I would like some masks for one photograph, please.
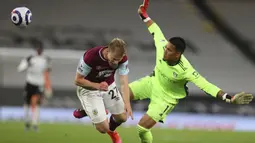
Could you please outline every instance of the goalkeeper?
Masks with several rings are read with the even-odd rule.
[[[167,114],[171,112],[176,105],[180,99],[184,98],[188,93],[186,85],[188,82],[192,82],[202,90],[208,94],[229,103],[242,104],[247,104],[252,101],[253,97],[251,94],[247,94],[243,92],[232,96],[222,91],[221,89],[207,81],[206,79],[195,70],[183,54],[185,50],[186,45],[184,39],[180,37],[173,37],[168,40],[166,40],[162,32],[156,23],[149,17],[147,13],[147,9],[149,4],[149,0],[144,0],[144,4],[139,7],[138,12],[141,18],[148,28],[149,32],[153,36],[155,44],[156,50],[156,65],[153,74],[142,78],[129,84],[131,96],[130,98],[134,100],[140,100],[148,98],[150,99],[150,102],[147,113],[142,117],[138,124],[138,132],[141,143],[152,143],[153,138],[150,129],[158,122],[163,122],[167,115]]]

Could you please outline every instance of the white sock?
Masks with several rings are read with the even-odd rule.
[[[30,121],[29,110],[29,106],[26,104],[24,104],[24,119],[25,123],[29,123]]]
[[[33,125],[37,126],[39,122],[39,114],[40,110],[39,112],[40,108],[39,106],[35,106],[33,110],[33,112],[32,125]]]

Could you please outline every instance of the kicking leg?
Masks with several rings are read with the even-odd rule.
[[[122,123],[126,121],[126,118],[124,116],[126,115],[121,114],[119,115],[111,115],[109,123],[109,131],[107,132],[108,134],[111,138],[113,143],[122,143],[121,137],[120,136],[116,130],[116,128],[120,126]]]
[[[117,88],[115,83],[114,83],[109,86],[109,91],[103,97],[106,108],[112,114],[110,118],[109,124],[109,128],[110,130],[108,133],[110,136],[113,142],[114,143],[120,143],[122,142],[120,137],[118,133],[116,132],[116,128],[120,126],[123,122],[126,122],[127,118],[127,114],[126,114],[124,102],[122,98],[122,96]]]
[[[123,114],[112,114],[110,118],[109,125],[110,131],[115,131],[115,129],[123,123],[126,122],[127,118],[127,117],[126,113],[121,113]]]
[[[81,87],[78,87],[77,90],[77,95],[81,102],[83,109],[87,114],[92,121],[98,131],[103,134],[106,133],[110,134],[108,133],[110,132],[109,128],[109,124],[107,118],[107,116],[105,110],[105,106],[104,101],[102,96],[98,96],[103,94],[98,91],[93,91],[87,90]],[[120,140],[114,140],[113,143],[122,143],[118,141]],[[115,135],[115,132],[111,134],[111,135]]]
[[[152,132],[151,134],[151,129],[157,122],[152,119],[151,117],[146,114],[141,118],[141,119],[138,124],[137,128],[139,137],[141,141],[141,143],[152,143],[153,139]]]
[[[142,117],[138,124],[138,134],[141,141],[141,143],[152,143],[153,139],[153,137],[151,131],[150,131],[153,126],[158,122],[164,122],[165,119],[168,114],[172,111],[175,106],[175,104],[170,104],[165,102],[164,100],[154,96],[151,96],[151,101],[149,105],[147,113]]]
[[[78,119],[80,119],[84,117],[87,117],[88,116],[84,109],[80,108],[77,109],[73,111],[73,116]],[[130,91],[130,100],[135,100],[134,97],[134,96],[131,89],[129,89]],[[106,114],[108,114],[108,112],[106,109]]]

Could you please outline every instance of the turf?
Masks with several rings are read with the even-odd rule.
[[[0,143],[63,143],[111,143],[110,138],[106,135],[99,134],[91,125],[75,124],[41,124],[38,132],[30,131],[25,131],[24,127],[22,122],[0,122]],[[152,130],[154,138],[154,143],[255,143],[254,133],[244,132],[208,131],[197,131],[179,130],[161,129],[157,128]],[[123,143],[140,143],[136,132],[135,126],[130,128],[119,128],[118,130],[123,140]]]

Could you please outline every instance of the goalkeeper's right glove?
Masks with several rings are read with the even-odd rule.
[[[229,103],[240,104],[248,104],[253,100],[253,96],[252,94],[248,94],[243,92],[239,93],[238,93],[231,97],[231,96],[227,94],[227,93],[223,95],[223,100]]]
[[[240,104],[249,104],[253,99],[253,95],[252,94],[248,94],[243,92],[236,94],[232,97],[231,101],[233,102],[231,103]]]
[[[139,13],[141,19],[145,22],[149,21],[150,20],[151,20],[147,13],[147,9],[149,4],[149,0],[144,0],[144,3],[141,5],[140,6],[138,10],[138,14]]]

